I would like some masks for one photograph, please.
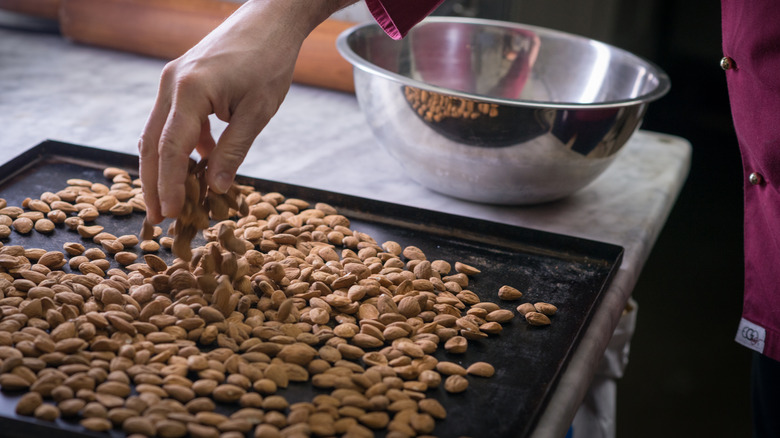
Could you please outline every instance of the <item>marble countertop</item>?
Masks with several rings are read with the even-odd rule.
[[[624,260],[574,354],[534,432],[534,437],[564,436],[589,385],[623,309],[684,182],[690,166],[691,146],[685,139],[639,130],[608,170],[589,186],[563,201],[531,207],[498,207],[465,202],[434,193],[404,177],[402,168],[375,142],[353,95],[294,85],[280,110],[257,139],[239,174],[365,197],[601,241],[624,246]],[[46,139],[52,139],[137,154],[137,140],[154,99],[164,61],[73,44],[56,35],[0,29],[0,164]],[[216,135],[225,127],[219,122],[212,124]]]

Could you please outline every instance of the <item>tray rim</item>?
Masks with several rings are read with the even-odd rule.
[[[332,204],[340,213],[348,217],[421,231],[431,232],[443,237],[452,236],[463,242],[483,243],[506,250],[513,250],[581,262],[600,262],[610,267],[600,286],[595,299],[566,354],[531,417],[531,422],[519,426],[521,436],[528,436],[533,431],[580,342],[604,296],[622,265],[625,248],[620,245],[520,226],[480,219],[336,192],[305,186],[246,176],[238,174],[236,182],[263,188],[263,192],[278,191],[288,197],[297,197],[289,194],[307,193],[304,197],[319,200],[336,198],[361,207],[353,209],[336,203]],[[60,160],[97,169],[102,161],[107,165],[122,167],[137,176],[139,156],[131,154],[55,140],[45,140],[0,165],[0,187],[41,162]],[[0,426],[21,422],[28,426],[40,422],[32,418],[0,417]],[[565,252],[549,249],[550,242],[556,242],[553,246],[570,245],[579,251]],[[455,231],[463,231],[463,226],[475,227],[479,231],[455,235]],[[34,430],[46,430],[50,427],[56,427],[56,423],[48,424],[38,424]],[[508,240],[501,236],[530,243],[510,245]],[[394,214],[383,216],[374,212],[394,209]],[[427,221],[434,220],[434,224],[421,225],[416,219],[423,218]],[[399,215],[407,220],[387,220]],[[11,434],[13,427],[6,430]],[[72,436],[86,436],[78,433]],[[31,429],[23,429],[28,434]],[[26,427],[19,424],[13,426]]]
[[[597,252],[605,259],[609,259],[618,270],[622,263],[625,250],[622,245],[526,227],[448,213],[386,201],[331,191],[309,186],[288,183],[243,175],[237,175],[236,181],[241,184],[257,184],[273,187],[283,194],[304,192],[311,193],[315,199],[338,197],[349,202],[348,206],[336,206],[347,209],[342,214],[346,216],[358,214],[360,219],[369,220],[395,225],[400,225],[443,235],[452,230],[467,231],[450,224],[479,225],[479,233],[469,233],[456,235],[465,240],[474,240],[506,248],[527,251],[538,254],[556,255],[561,256],[561,252],[551,252],[540,243],[548,243],[553,240],[560,240],[565,244],[571,243],[575,247]],[[71,152],[79,150],[94,154],[96,159],[102,161],[120,162],[136,176],[139,156],[95,147],[48,139],[23,152],[0,166],[0,186],[53,153],[65,160],[95,167],[95,162],[76,159],[68,156]],[[424,215],[426,220],[434,219],[436,223],[423,225],[411,219],[397,222],[371,212],[389,208],[397,209],[404,218],[418,218]],[[530,242],[519,246],[509,245],[500,236],[507,236]],[[580,257],[591,258],[575,252],[562,253],[575,260]],[[348,207],[357,203],[367,208],[357,209]]]

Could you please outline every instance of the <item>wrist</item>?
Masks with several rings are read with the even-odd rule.
[[[329,15],[347,6],[357,3],[360,0],[326,0],[325,2],[330,4],[328,6],[330,10]]]
[[[280,20],[288,22],[291,27],[298,29],[306,35],[335,12],[347,6],[356,3],[360,0],[247,0],[240,9],[251,9],[257,11],[263,10],[267,11],[272,10],[274,15]]]

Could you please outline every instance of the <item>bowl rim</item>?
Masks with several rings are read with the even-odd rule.
[[[672,88],[669,76],[656,64],[631,52],[597,40],[571,33],[543,27],[513,22],[490,19],[446,16],[437,16],[424,19],[417,26],[429,23],[453,23],[500,27],[532,31],[542,34],[584,41],[590,44],[604,47],[638,61],[658,79],[658,86],[647,93],[632,98],[588,103],[576,102],[557,102],[501,98],[460,91],[430,84],[395,73],[375,65],[357,54],[350,46],[348,40],[350,36],[367,27],[373,27],[384,33],[380,26],[373,21],[360,23],[341,32],[336,41],[336,49],[354,68],[406,85],[441,94],[447,94],[467,99],[512,106],[531,106],[537,108],[564,109],[593,109],[623,107],[652,102],[664,96]]]

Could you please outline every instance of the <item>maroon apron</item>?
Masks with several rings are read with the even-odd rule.
[[[423,19],[437,8],[445,0],[366,0],[366,4],[376,21],[389,36],[394,39],[399,39],[405,36],[412,27]]]
[[[737,342],[776,360],[780,360],[780,195],[777,191],[780,187],[780,5],[771,0],[722,0],[723,58],[720,62],[726,73],[733,119],[741,153],[744,173],[744,228],[745,276],[743,314],[736,337]]]

